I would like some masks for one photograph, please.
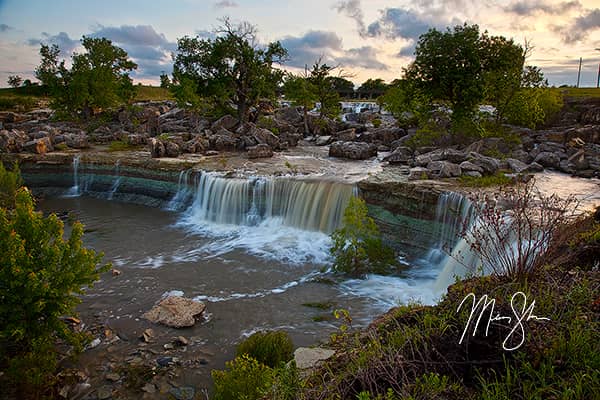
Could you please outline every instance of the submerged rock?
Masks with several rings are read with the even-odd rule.
[[[154,323],[159,323],[167,326],[176,328],[189,327],[194,325],[196,321],[196,317],[201,315],[204,311],[206,307],[204,303],[190,299],[174,296],[170,296],[162,300],[149,311],[145,313],[142,317]]]

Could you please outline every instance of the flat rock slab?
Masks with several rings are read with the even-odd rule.
[[[301,369],[305,369],[312,368],[317,365],[321,361],[326,360],[334,355],[336,351],[322,348],[305,348],[301,347],[296,349],[294,353],[294,359],[296,363],[297,368]]]
[[[190,299],[176,296],[169,296],[162,300],[149,311],[145,313],[142,317],[154,323],[159,323],[170,327],[177,328],[189,327],[194,325],[196,321],[196,317],[202,314],[206,307],[204,303]]]

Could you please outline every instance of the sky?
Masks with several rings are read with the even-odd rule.
[[[127,51],[139,67],[132,76],[137,83],[157,84],[160,73],[172,71],[172,54],[177,48],[177,39],[186,36],[209,37],[220,24],[221,18],[228,17],[235,22],[246,21],[257,26],[259,39],[263,43],[279,40],[290,54],[284,68],[296,72],[320,58],[329,65],[334,65],[358,85],[369,78],[381,78],[387,81],[402,77],[402,70],[412,61],[414,49],[420,35],[432,27],[440,30],[465,23],[479,25],[480,30],[514,39],[518,43],[528,42],[532,49],[527,64],[540,66],[551,85],[576,85],[580,56],[583,60],[580,87],[595,87],[600,61],[600,2],[596,0],[446,0],[346,0],[152,0],[105,0],[101,1],[73,0],[0,0],[0,86],[5,87],[8,76],[15,74],[34,80],[34,71],[39,62],[39,43],[58,44],[65,59],[81,49],[80,42],[82,36],[106,37]]]

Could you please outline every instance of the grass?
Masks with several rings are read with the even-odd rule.
[[[563,95],[564,97],[569,98],[600,98],[600,88],[558,88],[554,90],[559,90]]]
[[[136,92],[135,101],[155,101],[172,100],[173,98],[171,92],[167,89],[159,87],[154,86],[138,85],[136,88]]]
[[[139,148],[139,146],[130,144],[126,141],[112,141],[109,145],[108,150],[109,152],[128,151],[135,150]]]
[[[319,309],[322,310],[328,310],[330,309],[335,305],[331,302],[309,302],[301,304],[306,307]]]
[[[469,187],[483,188],[507,185],[513,183],[512,179],[501,172],[497,172],[496,174],[492,175],[488,175],[480,177],[461,176],[458,180],[462,186]]]

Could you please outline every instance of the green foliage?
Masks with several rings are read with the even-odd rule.
[[[274,371],[267,366],[260,363],[255,359],[245,354],[237,357],[232,361],[226,363],[226,371],[213,370],[211,373],[214,383],[214,400],[255,400],[263,398],[270,391],[274,378]]]
[[[399,121],[400,125],[425,125],[429,119],[431,107],[429,98],[413,84],[406,80],[396,80],[387,90],[382,96],[378,98],[377,102],[388,111]]]
[[[393,249],[383,244],[380,233],[372,218],[368,217],[368,211],[365,201],[357,197],[352,197],[344,213],[343,226],[332,233],[333,247],[329,250],[334,258],[333,267],[334,271],[357,275],[362,275],[370,272],[379,273],[388,273],[396,267],[397,263]]]
[[[357,93],[362,94],[366,94],[372,96],[378,97],[386,92],[388,86],[383,79],[378,78],[376,79],[369,78],[367,81],[363,82],[359,88],[357,89]]]
[[[261,116],[258,118],[257,125],[258,127],[270,130],[273,133],[277,135],[279,134],[279,130],[276,123],[272,118],[265,116]]]
[[[0,110],[15,111],[26,111],[30,110],[36,106],[37,102],[36,98],[32,97],[24,96],[4,96],[0,98]]]
[[[382,120],[378,118],[377,118],[373,120],[372,119],[372,123],[375,128],[379,128],[381,126],[382,122]]]
[[[503,172],[497,172],[493,175],[488,175],[480,177],[462,176],[458,179],[461,184],[466,187],[476,187],[481,188],[503,186],[510,184],[513,182],[511,178],[506,176]]]
[[[108,150],[109,152],[128,151],[136,149],[138,146],[133,145],[126,140],[120,140],[116,141],[112,141],[109,145]]]
[[[28,390],[38,390],[50,381],[56,365],[53,346],[56,336],[80,348],[83,337],[69,329],[61,317],[75,313],[74,307],[81,301],[78,295],[82,294],[85,286],[90,286],[108,266],[97,269],[102,257],[91,250],[84,248],[82,243],[83,225],[75,222],[68,240],[63,239],[63,223],[54,215],[44,217],[34,210],[33,198],[27,189],[23,188],[16,193],[14,210],[0,209],[0,306],[0,364],[7,365],[8,377],[18,386]]]
[[[312,85],[315,91],[314,93],[317,101],[320,105],[320,119],[327,117],[334,120],[340,113],[340,97],[334,86],[336,81],[332,75],[331,75],[336,68],[326,64],[322,64],[320,59],[315,62],[315,63],[310,71],[310,74],[307,78]]]
[[[269,398],[273,400],[296,400],[303,383],[300,377],[299,372],[294,362],[290,362],[289,364],[283,365],[275,370],[275,379],[271,389],[270,397]]]
[[[171,82],[167,74],[163,72],[160,75],[160,87],[164,89],[168,89],[170,88]]]
[[[48,89],[52,99],[51,106],[62,113],[87,119],[93,116],[96,110],[110,108],[129,101],[135,96],[135,89],[128,73],[137,68],[136,64],[129,60],[126,52],[105,38],[84,37],[82,39],[82,44],[86,51],[80,54],[76,53],[72,56],[71,69],[67,68],[64,60],[59,62],[60,51],[57,46],[42,45],[40,49],[41,62],[36,71],[36,76]]]
[[[12,171],[5,170],[4,163],[0,162],[0,208],[14,209],[17,190],[23,185],[23,183],[17,163],[14,164]]]
[[[9,75],[7,81],[8,85],[14,88],[20,87],[23,81],[22,77],[18,75]]]
[[[259,362],[272,368],[278,367],[282,363],[287,362],[293,358],[293,344],[291,339],[287,333],[283,331],[270,331],[266,332],[259,332],[255,333],[237,346],[237,357],[247,355],[255,359]]]
[[[419,148],[425,146],[431,146],[440,142],[445,132],[432,122],[429,122],[424,124],[418,128],[415,134],[405,141],[405,145],[410,148],[414,151]]]
[[[283,71],[273,68],[273,64],[282,62],[287,53],[279,42],[270,43],[263,48],[257,44],[256,28],[248,23],[242,23],[234,27],[226,18],[222,27],[217,30],[215,39],[206,39],[185,37],[178,40],[178,47],[175,57],[172,88],[177,98],[178,88],[182,83],[189,86],[184,92],[193,99],[192,103],[197,101],[196,97],[206,97],[222,110],[231,110],[230,103],[237,105],[238,118],[242,124],[248,120],[250,108],[257,105],[261,98],[274,98],[278,86],[283,76]],[[190,82],[185,83],[186,77]]]

